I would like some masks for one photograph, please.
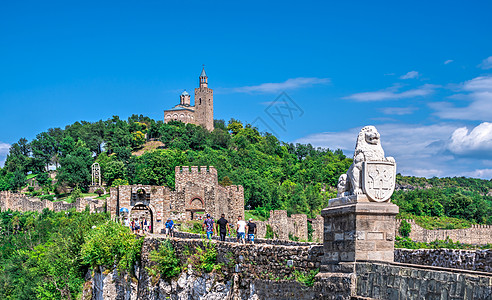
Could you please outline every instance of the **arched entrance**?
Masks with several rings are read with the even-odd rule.
[[[130,212],[130,223],[132,221],[131,220],[138,219],[138,222],[142,222],[140,221],[145,220],[147,221],[147,225],[150,225],[150,233],[153,233],[154,228],[153,219],[153,213],[151,209],[146,205],[140,203],[141,204],[134,205]]]
[[[187,206],[186,210],[188,219],[193,220],[197,219],[199,214],[200,215],[205,212],[204,203],[202,199],[198,197],[193,197],[195,198],[192,198]]]

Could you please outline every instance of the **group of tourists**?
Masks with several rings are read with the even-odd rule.
[[[133,233],[140,234],[144,234],[148,232],[151,232],[151,224],[144,218],[141,219],[135,218],[130,221],[127,217],[125,220],[125,225],[130,227]]]
[[[215,222],[208,213],[204,222],[202,226],[205,231],[207,235],[207,239],[211,239],[215,232],[219,232],[219,236],[221,241],[225,241],[226,235],[230,235],[232,225],[225,218],[225,214],[222,214],[220,219],[216,223],[217,226],[215,226]],[[237,240],[238,244],[240,242],[244,244],[246,243],[246,240],[254,245],[254,239],[257,232],[257,227],[251,218],[249,220],[247,224],[244,220],[243,221],[241,216],[238,216],[238,220],[236,224]],[[246,229],[247,231],[247,237],[246,234]]]

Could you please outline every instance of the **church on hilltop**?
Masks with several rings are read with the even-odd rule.
[[[184,123],[189,123],[202,126],[209,131],[214,130],[213,107],[213,90],[208,87],[208,78],[203,67],[199,80],[199,87],[195,89],[194,106],[191,105],[191,95],[185,90],[180,96],[180,103],[175,106],[171,109],[164,111],[164,122],[167,123],[174,120],[183,122]]]

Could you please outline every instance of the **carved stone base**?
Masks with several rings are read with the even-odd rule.
[[[384,203],[368,202],[364,195],[337,198],[330,200],[330,206],[322,210],[321,214],[324,219],[324,264],[332,264],[342,262],[349,262],[370,260],[394,262],[395,216],[399,210],[398,206],[391,203]]]

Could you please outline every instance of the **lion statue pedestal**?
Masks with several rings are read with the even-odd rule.
[[[396,170],[396,164],[394,158],[385,156],[380,143],[380,135],[374,126],[364,126],[358,135],[352,164],[347,173],[340,176],[338,184],[338,193],[337,198],[331,199],[327,208],[323,209],[321,213],[324,219],[324,270],[335,271],[347,270],[347,263],[342,269],[340,262],[354,262],[360,260],[387,261],[391,263],[394,259],[395,217],[399,210],[397,206],[389,202],[395,186]]]

